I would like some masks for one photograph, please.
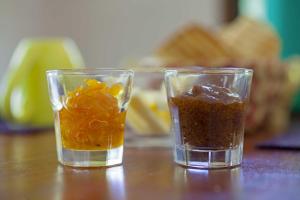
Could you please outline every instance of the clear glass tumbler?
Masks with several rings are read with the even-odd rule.
[[[145,69],[143,68],[141,69],[135,69],[134,87],[131,100],[127,114],[127,125],[131,128],[132,132],[142,136],[150,136],[169,135],[170,129],[170,117],[165,90],[164,83],[164,74],[162,69],[149,68]]]
[[[172,130],[175,140],[174,152],[175,162],[185,166],[200,168],[220,168],[236,166],[241,164],[243,151],[244,129],[245,115],[249,98],[253,71],[251,69],[237,68],[209,68],[195,67],[184,70],[169,70],[165,71],[165,80],[169,106],[172,119]]]
[[[47,71],[47,78],[48,82],[50,99],[55,117],[55,128],[57,149],[58,161],[64,165],[79,167],[89,167],[117,165],[122,163],[125,123],[126,113],[130,98],[134,73],[130,70],[100,69],[87,69],[75,70],[53,70]]]

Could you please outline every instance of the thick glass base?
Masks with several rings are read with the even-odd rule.
[[[177,163],[188,167],[208,169],[211,168],[224,168],[233,167],[241,164],[243,152],[243,146],[241,143],[237,148],[221,150],[194,149],[189,149],[183,146],[175,146],[174,155],[176,164]]]
[[[75,150],[62,148],[61,154],[57,156],[60,158],[58,159],[61,164],[69,166],[78,167],[94,167],[109,166],[118,165],[122,163],[123,151],[123,146],[117,148],[106,150]]]

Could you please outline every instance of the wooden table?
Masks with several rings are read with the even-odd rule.
[[[61,166],[57,163],[55,149],[54,132],[24,135],[0,135],[0,199],[36,199],[40,200],[47,199],[138,199],[144,200],[149,199],[252,199],[300,199],[300,152],[292,151],[258,150],[253,147],[258,138],[246,138],[245,156],[241,167],[231,169],[215,170],[203,170],[187,169],[173,163],[171,150],[167,148],[129,148],[125,150],[123,166],[107,168],[87,169],[79,169]]]

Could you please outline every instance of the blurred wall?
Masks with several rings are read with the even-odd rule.
[[[129,58],[138,58],[148,54],[170,33],[180,26],[190,21],[194,21],[199,22],[209,27],[214,27],[222,22],[224,17],[223,10],[224,0],[191,0],[187,1],[177,0],[90,0],[86,1],[82,0],[0,0],[0,76],[2,75],[19,40],[25,37],[52,36],[65,36],[73,38],[80,48],[87,65],[95,67],[106,67],[117,66],[123,61]]]

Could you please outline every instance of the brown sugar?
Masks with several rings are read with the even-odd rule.
[[[198,148],[219,150],[223,149],[234,148],[242,142],[244,127],[245,103],[239,97],[238,95],[230,91],[229,89],[212,85],[207,85],[205,86],[195,85],[191,91],[171,98],[169,101],[173,119],[179,123],[179,130],[175,130],[175,134],[181,134],[181,140],[183,144]]]

